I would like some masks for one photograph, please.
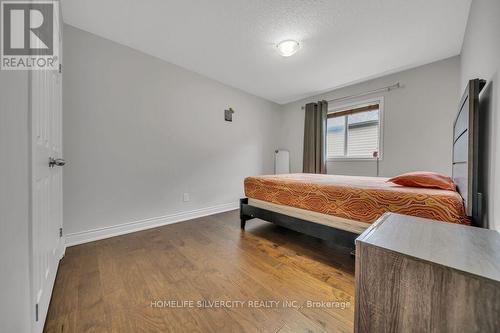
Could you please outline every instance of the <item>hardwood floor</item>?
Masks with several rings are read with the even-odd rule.
[[[45,327],[46,332],[352,332],[354,313],[354,259],[349,255],[350,250],[258,220],[247,221],[247,231],[240,231],[238,211],[233,211],[68,248],[60,265]],[[207,302],[205,308],[198,307],[200,301],[228,301],[225,307],[211,307]],[[330,303],[315,303],[313,307],[309,301]]]

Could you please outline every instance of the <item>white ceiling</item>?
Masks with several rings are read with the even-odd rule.
[[[165,60],[245,91],[279,103],[285,103],[355,82],[427,63],[459,54],[461,47],[471,0],[204,0],[63,0],[63,14],[66,23]],[[285,39],[297,39],[303,46],[293,57],[283,58],[276,52],[275,43]]]

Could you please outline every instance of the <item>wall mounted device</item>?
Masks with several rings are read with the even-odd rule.
[[[276,150],[275,151],[275,174],[286,174],[290,173],[290,154],[288,150],[280,149]]]
[[[234,110],[230,107],[229,109],[225,110],[224,109],[224,113],[225,121],[233,122],[232,121],[232,116],[234,112]]]

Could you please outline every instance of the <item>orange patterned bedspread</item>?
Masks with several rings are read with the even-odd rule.
[[[326,214],[363,222],[373,222],[385,212],[391,212],[462,224],[471,224],[466,215],[462,199],[459,193],[447,190],[406,187],[386,182],[388,178],[376,177],[362,177],[310,174],[288,174],[284,175],[259,176],[246,178],[244,182],[246,196],[251,198]]]

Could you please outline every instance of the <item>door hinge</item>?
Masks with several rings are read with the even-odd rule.
[[[35,318],[38,323],[39,317],[39,304],[37,303],[35,307]]]
[[[62,73],[62,65],[60,62],[59,67],[59,73]]]
[[[63,235],[63,228],[59,228],[59,237],[61,238]]]

